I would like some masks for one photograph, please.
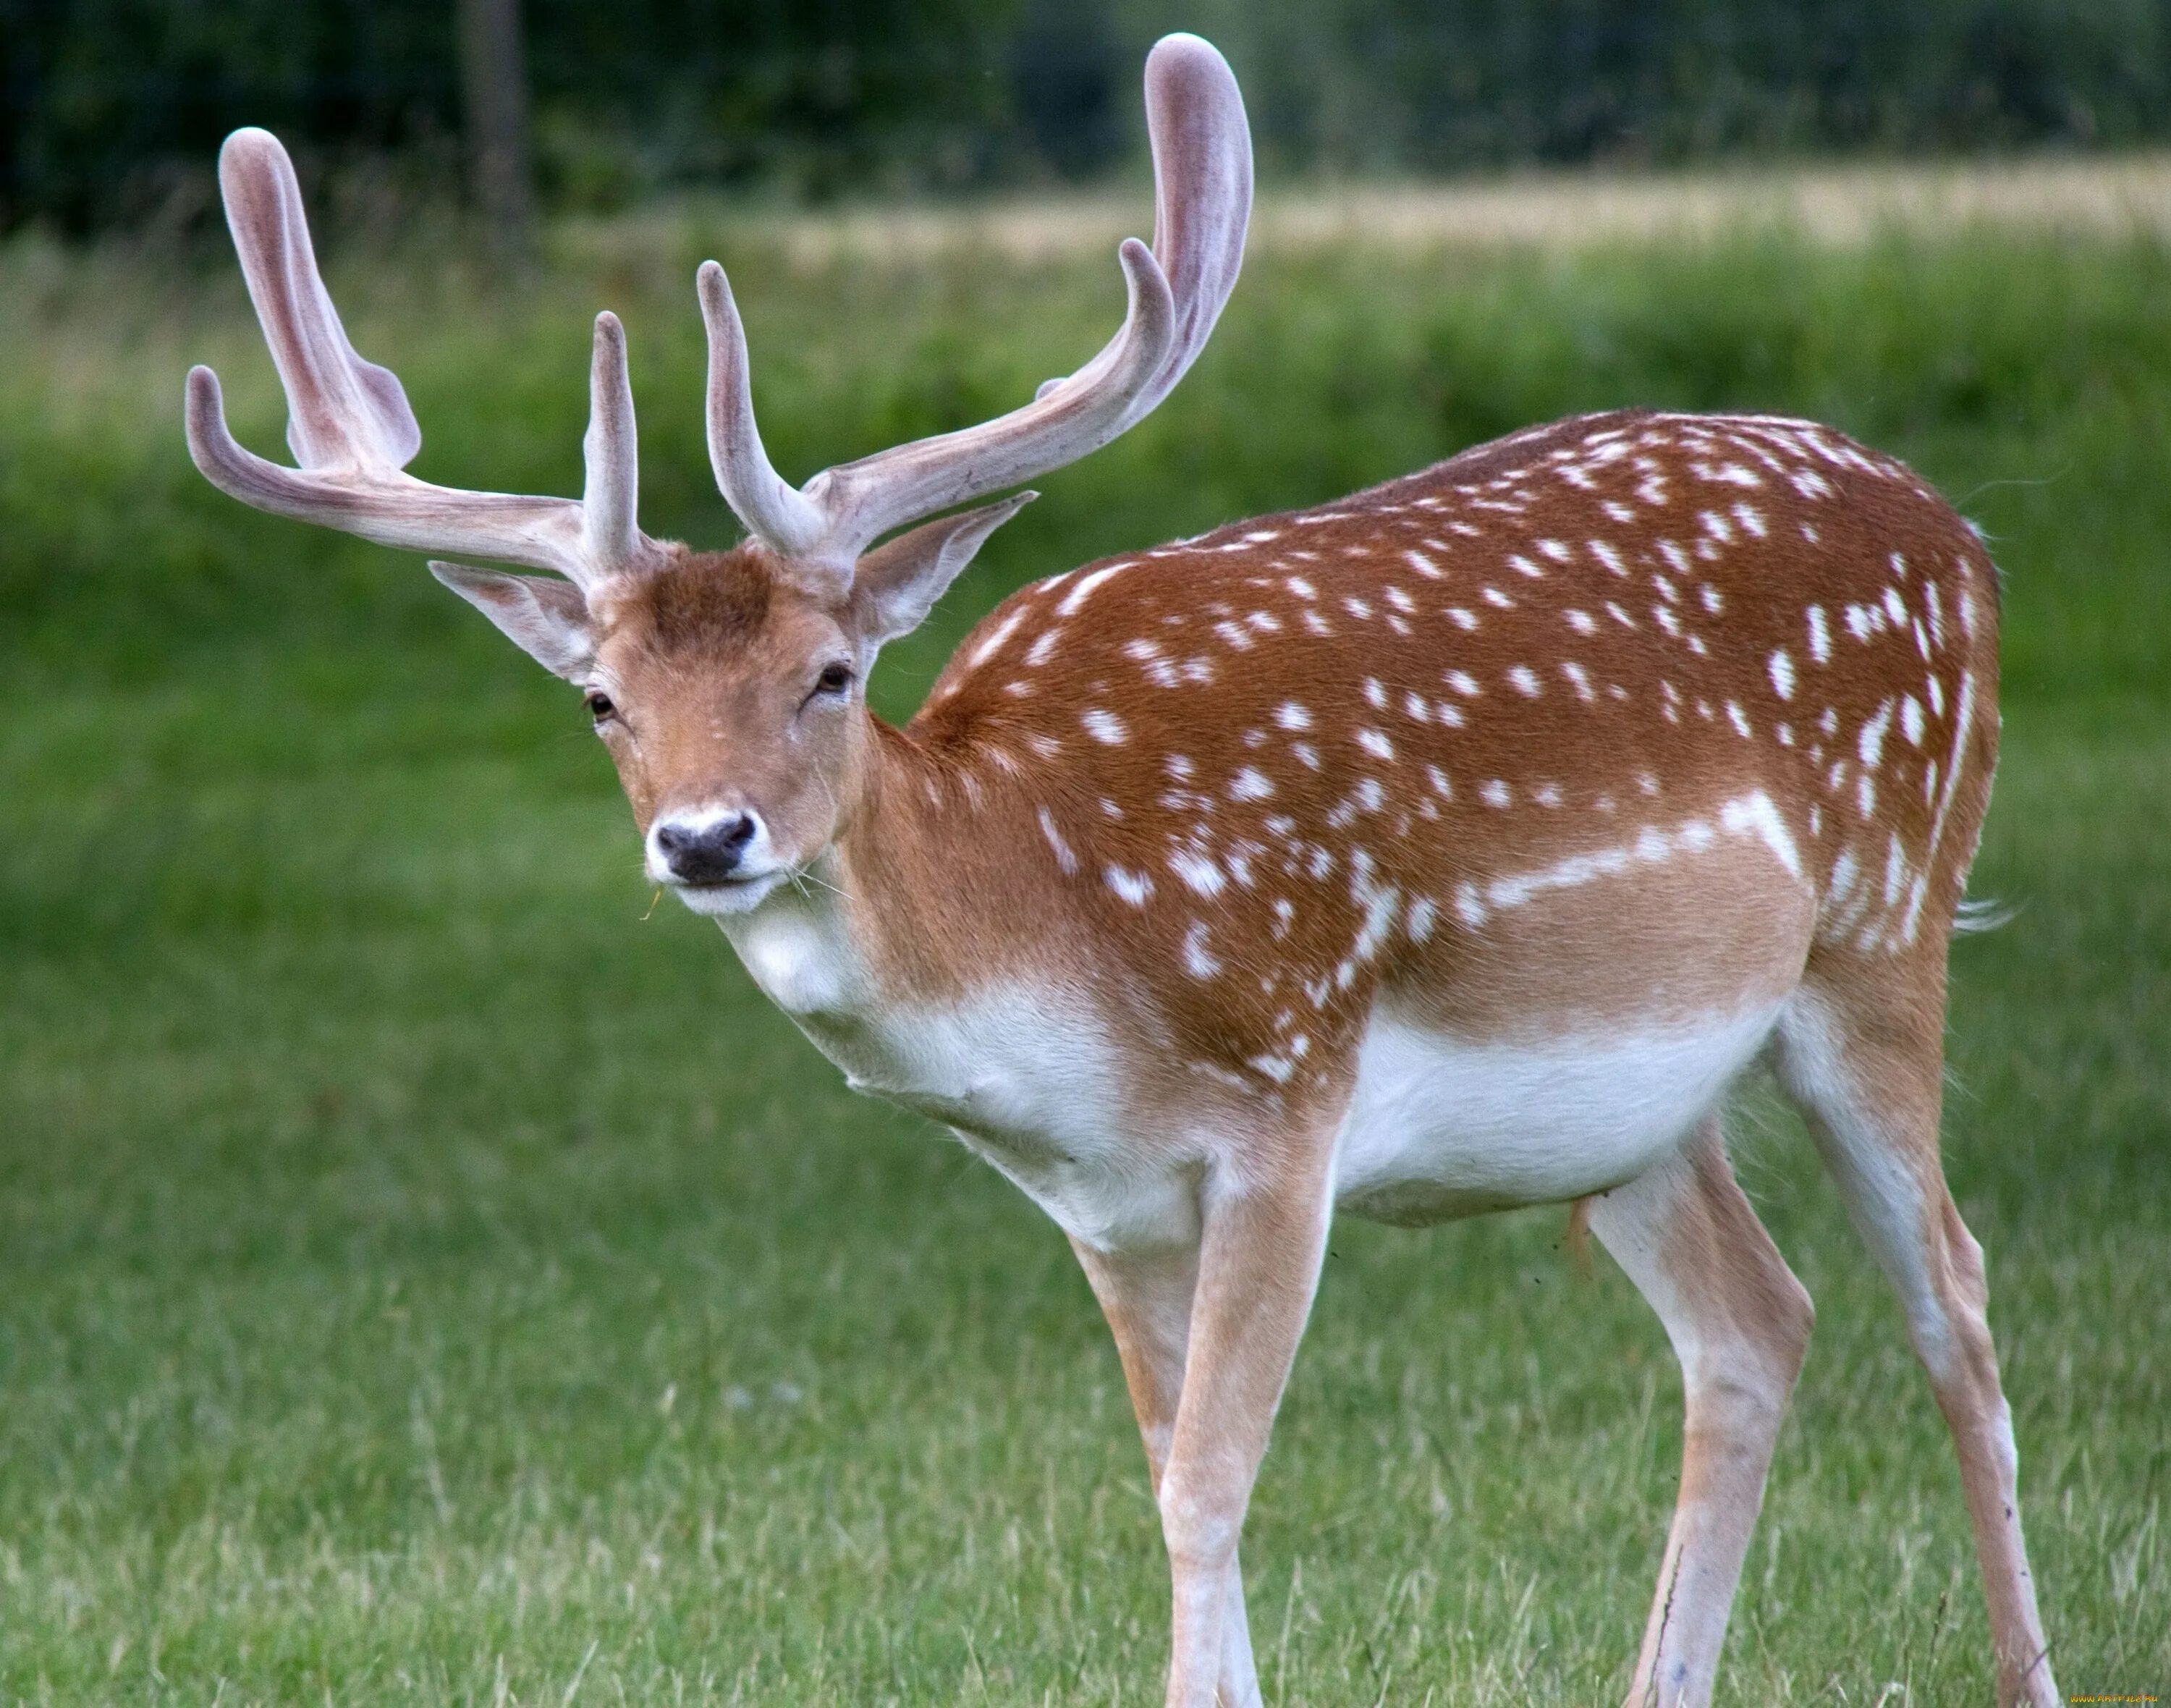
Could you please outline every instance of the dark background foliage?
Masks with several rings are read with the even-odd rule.
[[[1198,28],[1225,47],[1245,82],[1264,160],[1280,171],[1429,171],[1514,162],[1673,161],[1730,153],[2126,145],[2171,137],[2171,4],[2163,0],[525,0],[539,186],[547,206],[606,207],[681,185],[755,186],[796,196],[1006,185],[1088,177],[1123,167],[1137,149],[1136,73],[1144,46],[1166,28]],[[271,126],[327,174],[412,192],[458,181],[460,88],[453,6],[428,0],[0,0],[0,228],[38,221],[74,234],[120,223],[199,219],[210,206],[209,163],[220,137],[242,122]]]

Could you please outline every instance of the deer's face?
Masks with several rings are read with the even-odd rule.
[[[699,911],[718,915],[746,910],[816,858],[837,835],[857,791],[867,733],[861,683],[868,653],[849,605],[781,572],[758,550],[744,548],[719,556],[685,555],[651,572],[599,590],[590,601],[592,656],[577,677],[596,728],[612,756],[644,840],[646,873]]]
[[[788,560],[751,542],[718,555],[658,546],[642,566],[589,586],[435,561],[432,570],[547,669],[582,687],[598,733],[609,749],[644,839],[646,874],[702,913],[745,912],[810,865],[847,826],[861,792],[872,728],[864,703],[864,678],[883,642],[914,628],[991,530],[1033,495],[1027,493],[915,528],[844,567]]]

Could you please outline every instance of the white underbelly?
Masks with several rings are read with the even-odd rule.
[[[1768,1037],[1780,1012],[1777,1004],[1662,1029],[1623,1031],[1541,1044],[1467,1041],[1376,1010],[1362,1041],[1356,1085],[1337,1152],[1337,1202],[1348,1212],[1393,1222],[1423,1223],[1520,1205],[1558,1201],[1617,1185],[1640,1174],[1669,1152],[1713,1105]]]

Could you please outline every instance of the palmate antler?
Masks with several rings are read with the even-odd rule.
[[[710,346],[707,420],[710,457],[721,491],[751,534],[780,554],[848,580],[860,552],[887,532],[1080,459],[1141,420],[1177,383],[1203,348],[1240,269],[1252,195],[1252,158],[1241,98],[1225,61],[1199,37],[1174,34],[1160,40],[1147,60],[1144,94],[1157,180],[1155,245],[1127,239],[1118,250],[1130,300],[1121,330],[1091,362],[1067,378],[1044,384],[1032,401],[990,422],[901,446],[823,472],[795,489],[769,463],[753,416],[744,333],[722,268],[705,262],[697,281]],[[299,468],[281,467],[240,447],[227,428],[217,375],[201,365],[189,374],[186,431],[196,465],[222,491],[259,509],[343,529],[387,545],[486,558],[557,572],[585,588],[641,564],[656,548],[635,524],[636,439],[622,327],[608,312],[596,320],[584,498],[580,501],[463,491],[428,485],[402,472],[420,448],[421,434],[397,377],[354,352],[317,269],[292,166],[276,137],[247,128],[228,137],[219,160],[222,189],[239,259],[289,404],[288,441]]]
[[[1203,348],[1240,270],[1252,190],[1252,153],[1241,94],[1220,52],[1195,35],[1170,35],[1158,43],[1146,62],[1144,95],[1157,182],[1154,247],[1128,239],[1118,251],[1130,293],[1123,327],[1091,361],[1068,378],[1043,384],[1033,401],[990,422],[893,448],[823,472],[795,490],[769,465],[754,421],[744,333],[722,268],[711,260],[700,269],[699,287],[710,344],[707,421],[711,460],[722,494],[752,533],[784,554],[846,569],[862,550],[888,530],[1076,460],[1112,439],[1152,410],[1182,377]]]
[[[220,180],[229,223],[249,291],[289,403],[288,440],[299,469],[279,466],[239,446],[227,427],[217,374],[200,365],[188,375],[186,425],[191,455],[205,477],[233,497],[261,510],[343,529],[385,545],[476,556],[560,572],[585,588],[639,563],[652,546],[636,525],[637,446],[623,330],[614,314],[600,314],[595,324],[583,500],[452,490],[421,481],[402,472],[420,448],[421,434],[397,377],[358,356],[349,341],[316,266],[292,165],[280,142],[265,131],[245,128],[231,135],[220,153]]]

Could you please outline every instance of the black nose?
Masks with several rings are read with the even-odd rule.
[[[719,882],[730,877],[738,866],[745,847],[753,838],[756,826],[753,816],[742,813],[697,826],[667,822],[656,830],[656,843],[670,873],[678,881],[694,884]]]

